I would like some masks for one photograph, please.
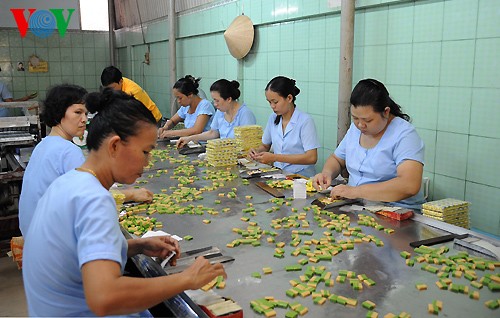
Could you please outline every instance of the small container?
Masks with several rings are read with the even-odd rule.
[[[293,198],[296,199],[306,199],[306,186],[307,180],[303,179],[294,179],[293,182]]]

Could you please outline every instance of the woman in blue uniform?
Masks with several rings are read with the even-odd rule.
[[[87,121],[87,109],[84,101],[87,91],[80,86],[64,84],[50,88],[43,104],[43,110],[41,117],[47,126],[51,127],[50,134],[41,141],[34,149],[23,177],[23,181],[19,204],[19,221],[22,234],[26,237],[38,201],[51,183],[58,177],[82,164],[85,159],[80,148],[71,142],[73,138],[83,136]],[[152,192],[146,189],[140,189],[129,189],[120,191],[125,195],[127,201],[152,201]]]
[[[220,138],[234,138],[234,127],[248,125],[255,125],[256,121],[254,114],[246,104],[237,101],[240,96],[239,83],[236,81],[229,81],[226,79],[220,79],[212,84],[210,88],[210,93],[217,110],[212,121],[210,130],[196,135],[185,137],[181,137],[177,143],[179,148],[191,141],[196,141]]]
[[[384,85],[379,81],[372,79],[366,79],[360,81],[354,88],[350,99],[353,122],[341,143],[335,151],[327,160],[322,171],[313,178],[313,185],[318,189],[323,189],[329,186],[333,177],[337,176],[345,167],[349,173],[349,180],[347,185],[340,185],[332,188],[331,195],[347,198],[360,198],[375,201],[391,202],[395,205],[419,210],[424,201],[423,194],[420,190],[422,178],[424,161],[424,145],[413,126],[409,122],[409,116],[401,111],[400,106],[393,101]]]
[[[87,112],[84,100],[87,92],[84,88],[74,85],[60,85],[52,88],[48,91],[46,99],[43,103],[43,110],[40,116],[44,123],[51,128],[50,134],[43,139],[35,148],[31,156],[23,177],[22,189],[19,204],[19,223],[22,234],[26,237],[38,201],[48,187],[57,177],[82,164],[85,160],[81,149],[72,142],[73,137],[82,137],[86,128]]]
[[[174,250],[178,255],[170,261],[174,264],[180,251],[176,240],[168,236],[127,240],[120,231],[114,199],[108,190],[114,182],[129,184],[134,182],[143,172],[157,139],[157,129],[155,117],[140,102],[125,93],[106,89],[102,94],[96,93],[87,100],[87,107],[92,112],[97,112],[90,125],[87,143],[89,155],[83,164],[58,178],[53,182],[39,201],[24,247],[23,264],[23,276],[30,316],[61,316],[150,315],[145,310],[187,289],[198,289],[219,275],[226,276],[222,264],[211,265],[204,257],[197,258],[192,266],[178,274],[146,279],[122,276],[127,257],[140,253],[150,256],[164,258]]]
[[[186,75],[185,77],[180,79],[174,84],[172,93],[173,93],[177,101],[181,106],[175,115],[172,116],[158,132],[159,137],[163,138],[185,136],[189,136],[202,133],[209,130],[215,110],[213,106],[209,101],[198,96],[199,90],[198,90],[200,78],[196,79],[190,75]],[[184,122],[185,129],[172,130],[180,121]]]
[[[269,118],[262,139],[262,145],[255,149],[249,150],[249,156],[253,159],[261,163],[272,164],[288,173],[298,173],[310,178],[315,174],[315,165],[317,161],[317,150],[320,146],[314,122],[311,116],[297,109],[295,104],[296,96],[301,92],[295,85],[295,80],[283,76],[279,76],[272,79],[267,85],[265,91],[266,98],[274,112]],[[269,152],[272,146],[274,152]]]

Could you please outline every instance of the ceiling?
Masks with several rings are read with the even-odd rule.
[[[170,0],[112,0],[115,8],[116,26],[117,29],[141,25],[143,23],[166,17],[168,16],[168,5]],[[176,13],[181,13],[216,5],[222,5],[228,2],[233,2],[236,0],[227,0],[223,1],[219,0],[175,0],[175,9]]]

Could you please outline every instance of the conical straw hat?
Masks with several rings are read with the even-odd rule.
[[[232,56],[236,58],[236,59],[240,59],[246,56],[250,50],[252,46],[254,38],[254,33],[253,24],[250,19],[250,18],[244,15],[239,15],[241,16],[236,17],[224,33],[224,37],[229,50]]]

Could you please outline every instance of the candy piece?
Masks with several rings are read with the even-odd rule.
[[[296,318],[298,317],[298,313],[294,311],[289,311],[285,314],[285,318]]]
[[[437,281],[436,284],[439,289],[443,290],[447,290],[448,288],[449,287],[445,284],[439,281]]]
[[[298,264],[299,265],[290,265],[285,267],[285,270],[288,271],[300,271],[302,270],[302,266]]]
[[[411,267],[413,267],[415,262],[413,259],[407,259],[406,261],[406,265],[407,265]]]
[[[473,292],[469,294],[469,296],[470,298],[475,300],[479,300],[480,296],[479,292],[477,291],[473,291]]]
[[[428,304],[428,313],[432,314],[437,315],[439,314],[439,310],[436,305],[435,307],[433,304]]]
[[[378,318],[378,313],[373,311],[368,311],[365,317],[368,318]]]
[[[495,292],[500,291],[500,284],[494,282],[490,282],[488,285],[488,287],[491,291]]]
[[[405,259],[409,259],[411,257],[411,253],[410,253],[406,251],[402,251],[401,253],[400,251],[400,256],[404,258]]]
[[[489,308],[493,310],[494,309],[496,309],[500,307],[500,303],[499,300],[489,300],[485,302],[485,305]]]
[[[363,308],[370,310],[374,309],[376,306],[376,304],[374,302],[367,300],[363,302],[362,305]]]
[[[477,288],[477,289],[481,289],[483,286],[484,285],[478,282],[474,281],[470,283],[471,286]]]
[[[313,302],[318,305],[322,305],[326,302],[326,298],[322,297],[317,297],[313,299]]]
[[[213,288],[217,282],[217,278],[214,279],[210,282],[200,288],[204,291],[207,291]]]
[[[287,291],[286,289],[286,294],[288,297],[295,298],[298,294],[299,292],[294,289],[288,289]]]

